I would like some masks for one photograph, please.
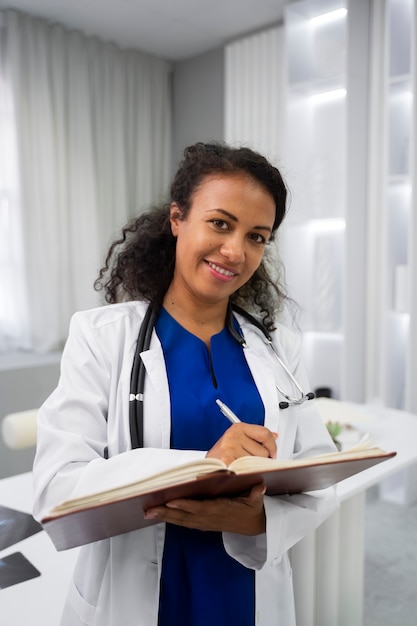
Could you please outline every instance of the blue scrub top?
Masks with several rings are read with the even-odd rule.
[[[177,449],[209,450],[230,425],[216,404],[216,398],[222,399],[245,423],[264,424],[264,406],[243,353],[243,349],[226,328],[211,338],[209,351],[204,342],[178,324],[166,310],[162,308],[155,327],[163,349],[168,378],[171,404],[171,447]],[[226,554],[220,532],[204,532],[167,524],[162,566],[158,626],[172,626],[177,623],[183,626],[229,626],[234,623],[243,626],[255,626],[255,584],[254,571],[243,566]],[[237,330],[239,324],[234,320]]]

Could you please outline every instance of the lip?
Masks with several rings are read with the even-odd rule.
[[[212,261],[206,260],[207,266],[212,275],[216,277],[216,278],[225,282],[230,282],[240,274],[229,267],[219,263],[216,263]]]

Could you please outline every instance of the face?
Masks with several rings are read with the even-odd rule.
[[[201,303],[212,304],[228,301],[230,295],[248,281],[260,264],[264,253],[265,246],[271,236],[275,213],[275,205],[273,197],[251,178],[244,175],[220,175],[207,176],[193,194],[189,213],[185,219],[181,219],[181,213],[175,202],[171,207],[171,226],[173,234],[177,237],[176,262],[171,291],[190,297]]]

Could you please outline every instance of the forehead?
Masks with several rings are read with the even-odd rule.
[[[195,189],[191,196],[191,206],[199,201],[205,200],[209,203],[215,203],[221,201],[226,201],[236,199],[245,199],[259,202],[263,204],[272,205],[275,213],[275,201],[273,197],[256,179],[245,173],[237,172],[228,174],[220,173],[216,173],[205,176]]]

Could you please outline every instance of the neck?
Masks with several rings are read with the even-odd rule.
[[[205,341],[215,334],[219,332],[224,328],[225,324],[228,301],[222,301],[218,303],[208,303],[199,301],[177,294],[170,288],[167,292],[163,301],[164,308],[169,312],[171,316],[185,328]]]

